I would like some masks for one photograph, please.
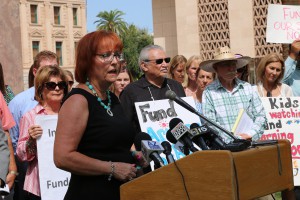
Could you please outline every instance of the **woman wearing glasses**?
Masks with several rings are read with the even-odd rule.
[[[89,33],[80,40],[77,48],[75,74],[75,80],[79,83],[65,98],[59,113],[54,148],[54,161],[57,167],[72,173],[67,193],[66,192],[65,199],[79,199],[92,200],[97,198],[114,200],[120,198],[120,193],[119,188],[122,183],[129,181],[136,177],[136,162],[130,150],[134,140],[135,133],[130,121],[126,119],[122,108],[117,97],[113,93],[108,90],[111,84],[116,81],[120,68],[120,61],[123,45],[121,41],[115,33],[102,30]]]
[[[35,99],[39,102],[38,105],[28,112],[23,116],[20,122],[20,134],[16,152],[18,157],[22,161],[28,161],[28,166],[25,179],[24,188],[29,194],[31,200],[40,199],[40,190],[38,170],[37,149],[36,143],[36,139],[42,135],[42,128],[38,125],[33,124],[37,115],[56,115],[60,108],[61,102],[63,98],[67,91],[67,87],[66,78],[64,73],[60,67],[56,66],[46,66],[39,69],[36,74],[35,81]]]
[[[282,80],[284,73],[284,62],[282,57],[277,53],[271,53],[262,58],[256,70],[257,84],[257,90],[260,96],[263,97],[289,97],[293,96],[292,88],[285,84],[280,82]]]

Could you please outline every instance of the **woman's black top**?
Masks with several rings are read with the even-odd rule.
[[[87,156],[104,161],[134,163],[134,160],[131,154],[130,149],[133,143],[135,135],[132,125],[125,116],[122,108],[117,97],[112,93],[110,93],[112,103],[111,110],[113,113],[113,117],[109,116],[103,106],[101,106],[96,97],[90,93],[80,88],[73,88],[71,92],[67,96],[65,100],[75,94],[79,94],[83,96],[87,99],[89,112],[88,121],[86,125],[86,128],[79,144],[77,151]],[[120,199],[120,193],[119,189],[121,184],[124,183],[113,178],[111,181],[108,181],[108,175],[94,176],[85,176],[72,173],[68,190],[65,196],[65,200],[111,199],[110,200]],[[107,106],[108,100],[103,101]]]

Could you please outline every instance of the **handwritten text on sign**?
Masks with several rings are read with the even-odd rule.
[[[270,139],[288,139],[291,144],[291,151],[293,162],[294,177],[294,181],[295,185],[300,185],[300,172],[298,173],[299,168],[300,156],[300,112],[299,108],[300,102],[300,97],[293,97],[289,98],[285,97],[278,97],[270,98],[264,97],[266,98],[262,98],[262,102],[266,111],[266,115],[268,122],[267,121],[266,129],[261,139],[265,140]]]
[[[143,102],[139,102],[135,103],[135,106],[137,113],[140,125],[142,131],[148,133],[152,139],[159,142],[166,141],[166,133],[169,129],[169,123],[172,118],[177,118],[182,119],[185,125],[189,126],[193,123],[200,123],[200,118],[196,115],[187,110],[175,102],[171,100],[166,99],[164,100],[160,100]],[[176,160],[184,156],[183,154],[174,148],[173,144],[173,154]],[[192,97],[184,97],[183,99],[193,107],[195,108],[195,103]]]
[[[266,40],[267,42],[276,43],[291,43],[295,40],[300,39],[300,6],[293,6],[274,4],[269,4],[268,8],[267,25]]]

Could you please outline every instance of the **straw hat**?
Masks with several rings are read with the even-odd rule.
[[[214,64],[224,61],[228,61],[235,60],[237,61],[237,69],[245,66],[250,62],[251,58],[247,56],[243,56],[238,58],[233,54],[228,46],[224,46],[226,47],[221,47],[215,50],[214,57],[214,59],[212,60],[208,60],[200,63],[200,68],[206,71],[211,72],[215,72],[214,67],[213,69]]]

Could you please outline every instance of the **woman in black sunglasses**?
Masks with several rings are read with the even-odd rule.
[[[21,161],[28,161],[28,166],[26,174],[24,186],[24,190],[29,192],[30,199],[37,200],[35,199],[40,199],[40,190],[38,169],[37,150],[36,142],[37,138],[41,137],[43,131],[42,128],[34,123],[35,117],[38,115],[57,115],[60,108],[61,102],[63,98],[67,91],[66,77],[63,71],[60,67],[56,66],[44,66],[37,71],[35,78],[35,99],[39,102],[38,105],[28,112],[23,116],[20,122],[20,134],[19,138],[16,152],[18,157]]]

